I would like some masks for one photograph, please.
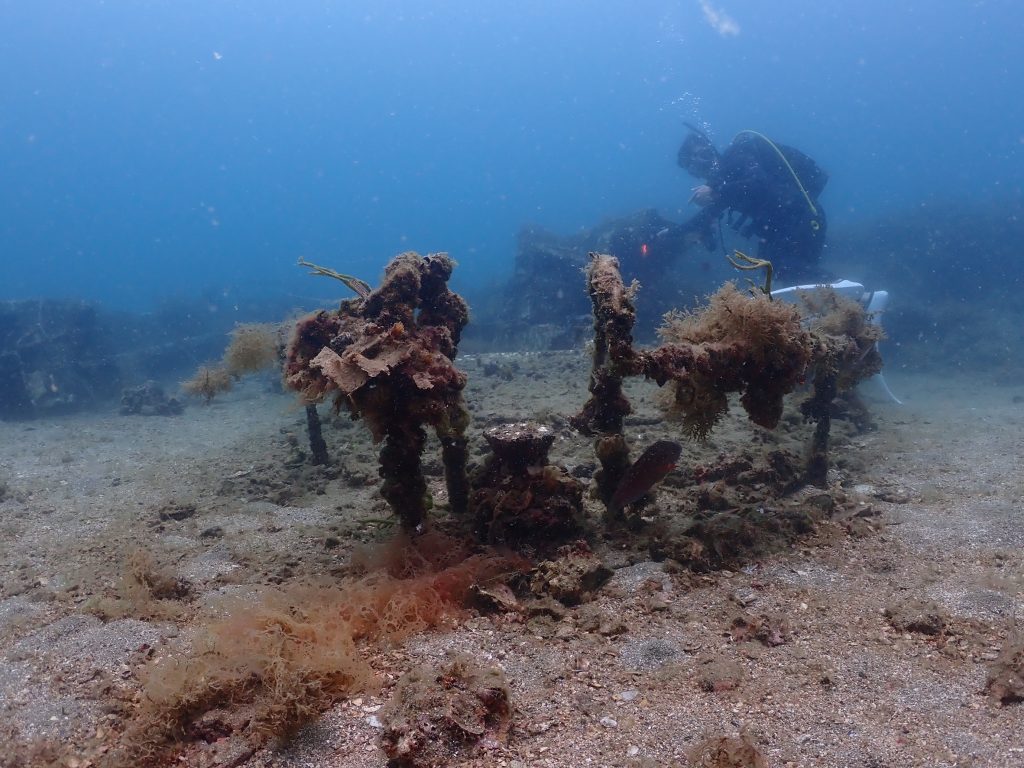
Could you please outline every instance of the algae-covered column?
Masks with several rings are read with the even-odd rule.
[[[829,463],[829,439],[834,401],[844,393],[852,393],[858,383],[880,372],[882,368],[882,360],[878,350],[878,343],[883,337],[883,331],[861,304],[846,298],[833,291],[823,290],[816,295],[804,297],[805,310],[811,317],[810,328],[814,336],[813,371],[813,388],[811,396],[800,405],[805,418],[816,423],[808,450],[805,473],[805,482],[822,487],[826,486]]]
[[[602,467],[595,475],[599,497],[607,506],[629,466],[629,449],[623,434],[624,417],[631,412],[631,407],[622,390],[623,377],[637,374],[636,354],[633,348],[632,331],[636,318],[633,298],[638,286],[635,282],[628,288],[623,284],[617,259],[609,255],[591,253],[586,278],[594,316],[594,347],[589,389],[591,396],[581,411],[573,420],[574,426],[585,434],[599,434],[594,448]]]
[[[315,403],[308,403],[305,407],[308,437],[314,464],[321,465],[326,465],[330,463],[326,442],[322,435],[322,427],[320,418]]]
[[[806,417],[815,421],[815,427],[809,447],[806,462],[805,481],[816,486],[823,487],[827,486],[829,436],[831,427],[831,414],[832,404],[838,392],[837,383],[837,376],[834,370],[827,370],[823,365],[814,379],[812,396],[801,405],[802,410]]]
[[[406,529],[418,529],[432,503],[422,471],[421,456],[426,440],[425,426],[433,427],[441,442],[449,500],[453,513],[465,514],[468,497],[466,430],[469,418],[461,395],[467,379],[452,363],[469,313],[465,301],[446,287],[455,263],[445,254],[423,256],[409,251],[394,258],[386,268],[384,279],[376,290],[350,276],[313,266],[315,272],[342,280],[360,295],[342,303],[336,313],[318,312],[298,322],[287,352],[286,382],[312,404],[334,393],[336,408],[347,408],[353,417],[364,419],[376,443],[383,442],[379,461],[383,495]]]

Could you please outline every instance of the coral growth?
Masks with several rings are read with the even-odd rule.
[[[548,463],[548,450],[556,436],[550,428],[530,423],[514,423],[491,428],[484,434],[493,451],[473,480],[473,489],[469,505],[470,513],[477,522],[482,538],[489,543],[529,544],[547,550],[580,531],[583,512],[583,486],[564,469]]]
[[[421,454],[426,441],[425,425],[432,426],[441,441],[450,505],[457,514],[465,511],[469,495],[465,467],[467,453],[465,433],[469,418],[461,395],[467,379],[453,364],[462,330],[468,319],[468,309],[463,299],[446,287],[455,263],[445,253],[423,256],[409,251],[394,258],[386,269],[383,283],[375,291],[343,303],[336,313],[319,312],[298,322],[289,345],[285,367],[286,382],[309,402],[318,402],[333,394],[337,408],[346,407],[354,418],[364,418],[375,442],[383,442],[380,458],[383,495],[406,528],[417,528],[431,504],[421,466]]]
[[[634,282],[627,290],[621,279],[618,260],[611,256],[591,253],[587,274],[588,291],[592,302],[594,322],[594,346],[589,388],[591,395],[579,414],[572,418],[572,425],[584,434],[598,434],[595,444],[595,450],[601,465],[594,478],[599,498],[608,506],[610,516],[615,517],[609,504],[630,465],[628,446],[622,434],[624,419],[632,409],[622,390],[623,377],[637,374],[632,332],[636,316],[633,301],[639,286]]]
[[[622,381],[625,376],[637,374],[633,344],[632,329],[635,322],[634,298],[639,286],[634,282],[628,289],[623,285],[617,259],[611,256],[592,254],[587,271],[588,290],[592,300],[594,320],[594,334],[593,361],[589,387],[591,395],[580,414],[573,418],[574,427],[585,433],[621,434],[624,417],[631,412],[631,406],[622,391]]]
[[[106,620],[128,617],[142,619],[166,620],[178,617],[182,612],[182,600],[190,597],[192,585],[172,572],[170,568],[158,564],[152,553],[145,549],[133,549],[126,557],[121,578],[114,588],[114,595],[109,597],[96,597],[87,602],[84,609]]]

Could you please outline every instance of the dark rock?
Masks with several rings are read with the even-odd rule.
[[[123,390],[121,399],[120,414],[125,415],[159,416],[177,415],[182,412],[183,406],[177,398],[167,397],[162,387],[154,381],[148,381],[139,386]]]
[[[159,510],[159,519],[163,521],[171,520],[180,522],[196,515],[197,509],[194,504],[184,504],[172,503],[165,506]]]
[[[571,468],[570,473],[573,477],[580,479],[588,479],[592,478],[597,468],[597,464],[594,462],[585,462],[587,463],[577,464]]]
[[[943,631],[948,621],[948,615],[938,604],[933,601],[916,598],[898,600],[889,604],[885,609],[885,616],[894,628],[902,632],[914,632],[930,635],[936,635]]]
[[[1007,640],[999,655],[990,665],[985,689],[1002,704],[1006,704],[1024,701],[1024,635],[1018,634],[1012,634]]]
[[[96,308],[80,301],[34,300],[0,302],[0,419],[9,420],[34,418],[51,413],[65,413],[93,406],[115,395],[119,385],[118,370],[98,325]]]
[[[483,613],[506,612],[514,612],[519,610],[520,606],[514,592],[505,584],[500,583],[488,586],[472,585],[470,589],[470,603]]]
[[[531,590],[538,595],[547,594],[565,605],[577,605],[591,599],[592,593],[607,581],[613,573],[583,542],[560,548],[558,558],[540,563],[531,582]]]
[[[568,613],[567,609],[560,603],[548,596],[542,596],[533,600],[526,604],[526,611],[529,616],[545,615],[559,621],[563,619]]]
[[[445,666],[413,669],[398,681],[391,700],[379,714],[382,723],[381,746],[392,768],[433,768],[461,763],[460,758],[500,747],[507,739],[511,721],[509,689],[503,673],[497,668],[479,668],[468,659],[460,658]]]

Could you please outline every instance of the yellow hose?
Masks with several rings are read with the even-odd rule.
[[[818,216],[818,212],[811,198],[798,175],[777,145],[770,139],[766,136],[758,132],[748,129],[739,132],[736,138],[744,134],[748,134],[759,138],[765,141],[777,154],[791,174],[800,191],[803,195],[813,216]],[[818,229],[821,225],[816,221],[811,221],[811,228]]]

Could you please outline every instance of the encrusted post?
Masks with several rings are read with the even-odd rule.
[[[311,451],[313,458],[313,463],[317,465],[325,465],[329,463],[329,458],[326,443],[322,435],[321,422],[317,408],[315,403],[308,403],[305,408],[309,441]]]
[[[816,422],[807,457],[805,475],[806,482],[819,487],[827,486],[828,456],[828,446],[831,423],[831,413],[832,403],[838,392],[836,371],[821,371],[815,376],[812,397],[805,401],[801,406],[805,416],[812,419]]]
[[[636,374],[636,354],[633,349],[632,329],[635,322],[635,310],[632,300],[639,285],[634,282],[628,289],[623,284],[617,259],[613,256],[591,253],[587,274],[588,291],[592,301],[594,320],[594,347],[589,388],[591,396],[579,414],[572,419],[573,426],[585,434],[598,434],[594,449],[602,467],[594,476],[599,496],[607,507],[629,465],[629,448],[623,435],[624,417],[631,412],[631,405],[622,390],[623,377]]]
[[[288,347],[285,374],[288,385],[300,392],[308,403],[317,403],[333,392],[336,408],[346,407],[354,418],[363,418],[377,443],[383,441],[379,472],[383,480],[382,493],[406,530],[419,530],[432,503],[422,470],[421,454],[426,441],[425,425],[433,427],[441,442],[449,497],[454,513],[464,513],[468,497],[465,429],[469,419],[461,394],[467,379],[453,364],[462,330],[469,318],[465,301],[446,287],[455,263],[445,253],[423,256],[409,251],[394,258],[386,269],[384,280],[376,290],[353,277],[311,265],[316,273],[339,279],[359,295],[342,303],[336,313],[318,312],[300,321]]]

